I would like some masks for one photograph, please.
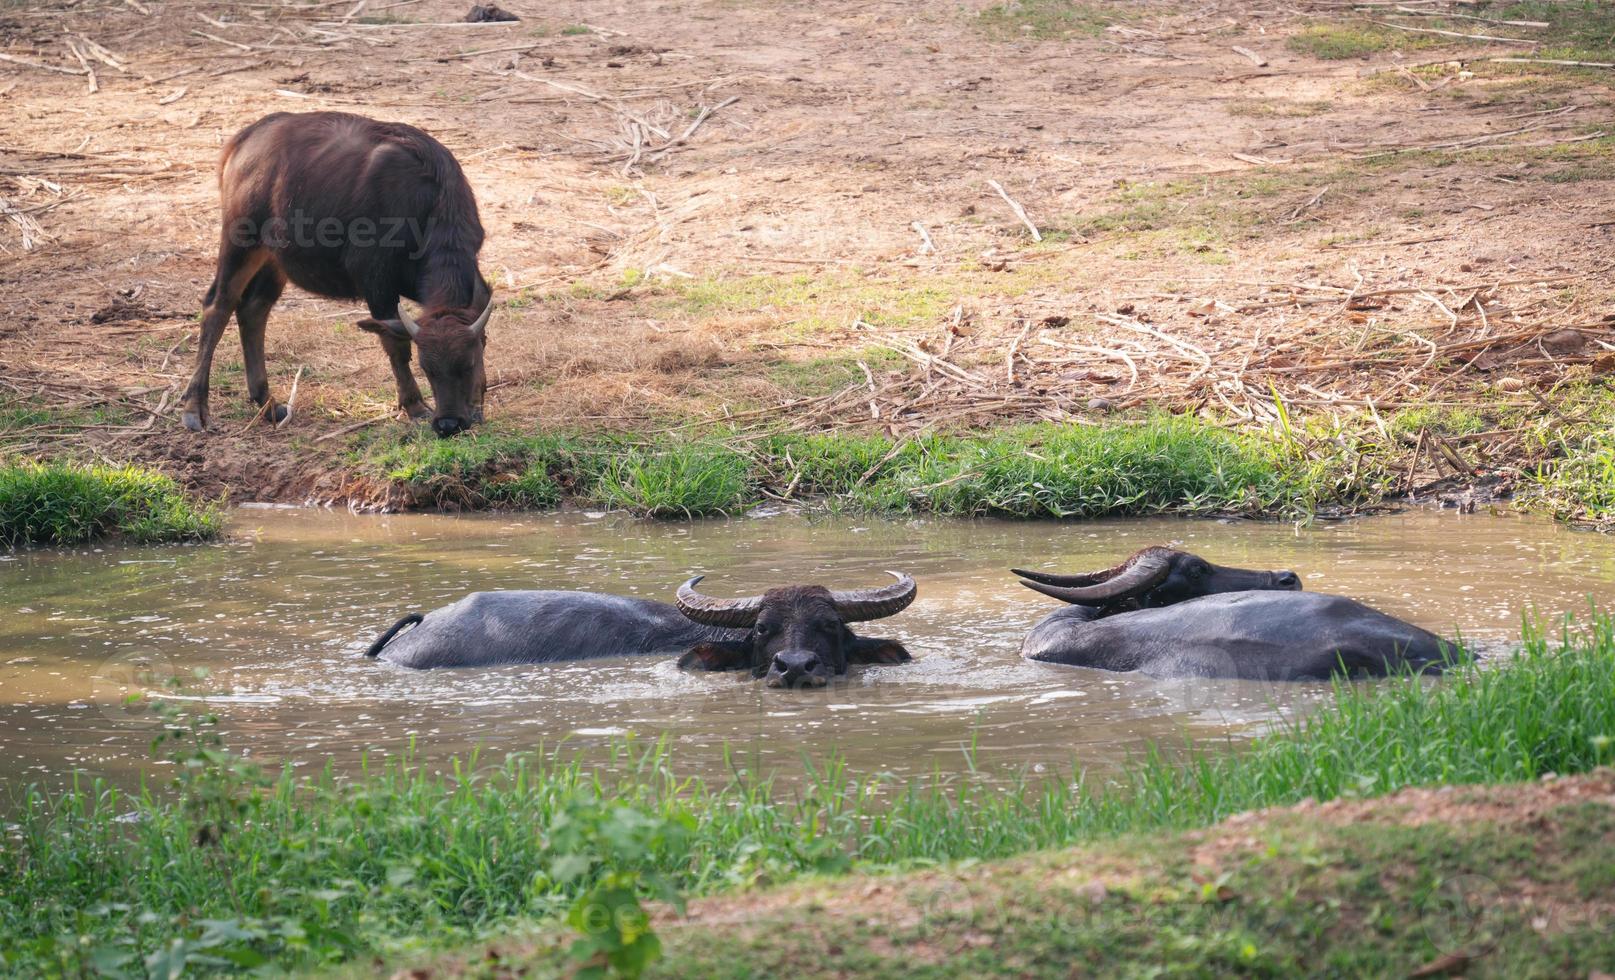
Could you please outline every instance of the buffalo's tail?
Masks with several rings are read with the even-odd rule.
[[[424,615],[417,613],[411,613],[402,618],[383,634],[367,649],[365,656],[371,658],[377,657],[384,647],[404,628],[418,624],[423,621]]]

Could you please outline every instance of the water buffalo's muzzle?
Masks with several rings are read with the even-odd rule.
[[[823,687],[829,682],[827,667],[815,652],[802,650],[777,652],[772,659],[766,678],[766,684],[770,687],[796,688],[807,687]]]
[[[1298,591],[1303,589],[1302,583],[1298,575],[1291,571],[1274,572],[1273,581],[1273,588],[1277,590]]]
[[[460,418],[451,416],[445,416],[434,419],[432,425],[435,432],[441,438],[450,437],[468,428],[468,424]]]

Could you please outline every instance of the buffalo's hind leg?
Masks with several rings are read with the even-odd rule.
[[[269,312],[280,296],[286,281],[283,272],[271,263],[266,263],[250,281],[236,310],[236,318],[240,332],[249,397],[263,410],[264,417],[275,423],[283,421],[290,412],[286,406],[277,404],[270,396],[265,355],[265,334]]]
[[[181,402],[183,424],[189,429],[198,432],[204,431],[208,422],[209,383],[213,356],[223,332],[241,300],[244,292],[268,256],[259,248],[237,245],[227,238],[222,244],[214,281],[206,296],[199,337],[195,370]]]

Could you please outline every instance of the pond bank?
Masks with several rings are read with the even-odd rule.
[[[1388,502],[1438,498],[1464,507],[1512,498],[1512,506],[1603,529],[1615,514],[1608,404],[1596,397],[1581,405],[1582,420],[1525,437],[1520,418],[1491,419],[1475,413],[1413,409],[1389,416],[1373,428],[1344,429],[1338,419],[1314,416],[1265,431],[1198,416],[1154,413],[1087,424],[1033,423],[986,430],[901,436],[846,430],[813,434],[678,427],[650,432],[541,433],[498,420],[450,441],[402,423],[353,434],[330,450],[259,435],[251,448],[209,440],[182,446],[154,434],[139,466],[116,471],[75,465],[73,447],[44,470],[24,458],[10,463],[0,491],[0,541],[70,544],[107,533],[142,540],[193,540],[215,533],[218,522],[169,508],[157,523],[147,520],[148,507],[113,507],[100,518],[74,517],[56,529],[50,510],[72,511],[92,483],[139,478],[148,497],[172,502],[183,486],[192,509],[207,514],[205,500],[338,505],[369,511],[543,511],[567,508],[614,510],[661,518],[734,515],[771,503],[884,515],[921,514],[964,517],[1079,518],[1141,514],[1230,515],[1289,519],[1367,513]],[[1513,436],[1507,456],[1487,452],[1487,438],[1500,433]],[[45,473],[57,474],[50,488],[30,487]],[[64,496],[62,474],[70,470],[76,485]],[[127,496],[128,490],[105,489],[95,498]]]
[[[781,888],[691,902],[684,917],[667,910],[652,919],[664,953],[646,975],[672,977],[977,977],[1187,975],[1297,976],[1323,974],[1361,976],[1598,977],[1615,965],[1615,933],[1608,928],[1611,867],[1615,867],[1615,772],[1606,767],[1589,775],[1490,786],[1403,790],[1382,798],[1310,803],[1237,815],[1202,831],[1126,836],[1103,844],[887,876],[823,877]],[[412,977],[565,976],[569,936],[551,931],[481,942],[466,951],[394,958]]]
[[[384,953],[396,956],[602,903],[627,912],[645,898],[716,892],[810,874],[899,869],[972,859],[998,858],[1115,835],[1197,828],[1252,808],[1382,794],[1417,785],[1519,781],[1588,771],[1609,759],[1615,731],[1615,623],[1603,616],[1551,638],[1532,633],[1522,654],[1486,669],[1463,669],[1436,686],[1410,678],[1375,689],[1342,684],[1334,702],[1239,751],[1199,751],[1178,763],[1153,750],[1106,784],[1077,777],[1030,780],[1007,790],[968,778],[898,782],[825,761],[812,782],[793,793],[779,792],[767,776],[739,769],[729,783],[680,779],[661,748],[633,752],[613,771],[519,756],[491,768],[472,758],[439,775],[402,758],[350,779],[266,777],[217,742],[208,719],[171,719],[166,729],[180,776],[172,791],[129,797],[95,781],[55,794],[28,789],[10,803],[12,821],[0,847],[0,961],[16,972],[123,970],[133,964],[186,964],[217,972],[271,962],[282,968],[328,964]],[[1218,874],[1200,894],[1216,904],[1230,881]],[[1263,928],[1283,929],[1282,915]]]
[[[165,475],[135,466],[114,467],[57,462],[8,462],[0,458],[0,545],[12,547],[31,544],[69,546],[109,537],[140,543],[207,540],[216,537],[225,527],[222,509],[186,494],[177,483]]]

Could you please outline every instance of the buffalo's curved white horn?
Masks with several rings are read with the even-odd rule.
[[[490,295],[488,304],[476,321],[471,324],[469,329],[473,335],[481,335],[485,329],[490,317],[494,303]]]
[[[405,328],[408,334],[411,338],[415,338],[418,334],[420,328],[418,324],[407,312],[400,304],[398,311],[398,318]]]

